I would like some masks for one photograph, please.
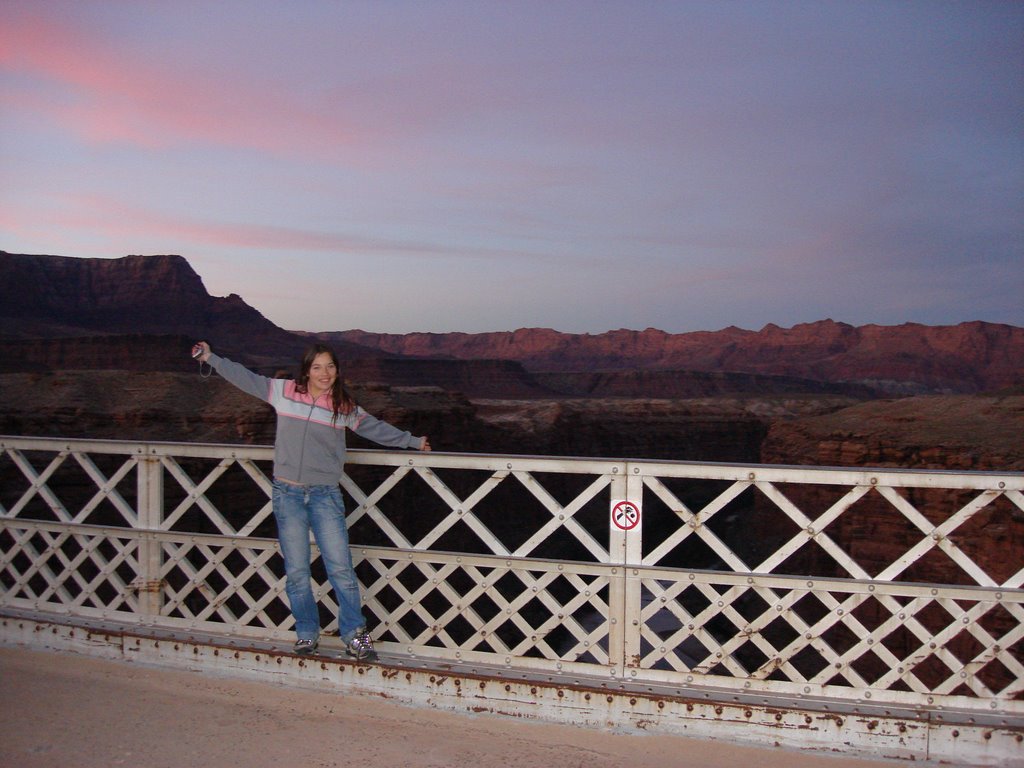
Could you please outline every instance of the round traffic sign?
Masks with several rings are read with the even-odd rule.
[[[611,514],[613,524],[621,530],[627,531],[633,529],[639,524],[640,518],[640,510],[637,505],[629,501],[620,501],[615,503],[612,509]]]

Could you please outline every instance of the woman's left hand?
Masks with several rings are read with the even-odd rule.
[[[423,451],[428,451],[428,452],[432,450],[432,448],[427,437],[424,436],[422,446],[420,450]]]

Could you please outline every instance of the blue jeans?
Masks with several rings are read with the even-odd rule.
[[[273,484],[273,510],[277,524],[278,536],[286,572],[286,592],[294,619],[297,638],[313,640],[318,637],[320,630],[318,605],[312,589],[310,531],[312,530],[339,607],[338,626],[340,638],[350,641],[357,630],[365,626],[358,583],[353,567],[342,496],[338,485],[295,486],[275,480]]]

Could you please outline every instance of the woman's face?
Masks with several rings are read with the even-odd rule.
[[[320,353],[314,358],[309,371],[308,390],[313,399],[318,397],[331,389],[338,375],[337,368],[329,353]]]

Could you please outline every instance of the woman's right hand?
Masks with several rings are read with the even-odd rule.
[[[207,362],[211,354],[211,349],[209,344],[203,340],[194,345],[191,351],[192,358],[204,363]]]

